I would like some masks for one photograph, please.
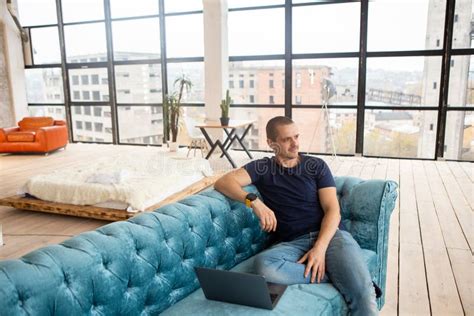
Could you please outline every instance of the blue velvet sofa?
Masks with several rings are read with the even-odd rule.
[[[94,231],[85,232],[58,245],[49,246],[32,252],[19,259],[0,262],[0,315],[190,315],[346,315],[348,310],[343,298],[331,284],[294,285],[289,287],[275,309],[271,311],[205,300],[192,267],[201,266],[252,272],[252,256],[268,246],[268,235],[260,230],[258,221],[251,211],[241,203],[228,199],[214,190],[209,190],[151,212],[135,217],[125,222],[112,223]],[[337,189],[344,225],[363,248],[363,254],[375,282],[384,290],[386,274],[389,220],[397,195],[395,182],[374,180],[364,181],[354,178],[341,177],[336,179]],[[377,300],[380,309],[384,303],[384,295]],[[256,188],[250,185],[246,190],[256,192]]]

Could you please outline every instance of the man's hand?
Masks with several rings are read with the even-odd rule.
[[[311,283],[314,283],[317,277],[318,284],[324,278],[325,272],[325,257],[326,249],[322,247],[316,245],[308,251],[301,259],[296,262],[303,263],[307,261],[304,275],[305,279],[311,271]]]
[[[277,221],[274,212],[269,208],[259,199],[256,199],[252,204],[252,208],[254,212],[259,219],[260,221],[260,225],[263,230],[267,232],[272,232],[276,230],[277,225]]]

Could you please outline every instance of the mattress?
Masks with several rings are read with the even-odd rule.
[[[164,152],[142,153],[137,154],[133,153],[122,154],[112,157],[103,158],[90,162],[58,170],[51,173],[36,175],[29,179],[20,190],[19,194],[27,194],[46,201],[78,205],[92,205],[117,209],[125,209],[131,212],[142,211],[151,206],[182,190],[207,176],[212,176],[213,173],[208,160],[201,158],[183,158],[173,157],[168,153]]]

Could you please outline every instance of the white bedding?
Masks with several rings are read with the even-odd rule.
[[[55,202],[79,205],[107,205],[111,202],[129,206],[127,211],[143,211],[148,207],[158,203],[169,196],[204,178],[212,175],[212,170],[207,159],[195,158],[187,159],[170,157],[168,153],[162,152],[145,153],[141,152],[136,154],[122,154],[115,157],[100,159],[87,164],[58,170],[52,173],[34,176],[27,181],[20,193],[27,193],[40,199]]]

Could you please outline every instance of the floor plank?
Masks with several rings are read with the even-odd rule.
[[[472,225],[473,221],[472,214],[473,213],[460,188],[454,177],[451,173],[446,162],[441,161],[437,161],[436,165],[449,197],[452,206],[456,214],[459,223],[461,227],[465,237],[469,245],[471,252],[473,249],[474,241],[474,237],[472,233]]]
[[[399,289],[399,311],[400,315],[428,315],[431,313],[430,308],[423,251],[422,247],[418,217],[414,184],[412,170],[412,162],[408,160],[401,160],[400,165],[400,238]]]
[[[342,163],[339,167],[335,175],[340,176],[348,176],[351,170],[352,166],[356,163],[355,160],[356,159],[349,159],[346,157],[344,157],[342,161]]]
[[[377,162],[377,159],[375,158],[367,158],[369,159],[364,159],[364,162],[362,163],[361,164],[362,167],[360,172],[358,176],[359,177],[363,179],[372,179],[376,166]]]
[[[428,183],[428,179],[422,161],[413,161],[413,175],[415,186],[415,192],[419,217],[421,236],[425,261],[426,275],[429,292],[429,297],[432,315],[461,315],[463,311],[450,263],[446,247]]]
[[[426,173],[430,175],[430,179],[429,184],[433,200],[443,235],[451,266],[454,276],[454,278],[464,311],[465,315],[474,315],[472,289],[473,280],[472,265],[472,258],[467,241],[460,226],[455,213],[449,201],[448,193],[446,191],[434,162],[428,162],[424,164]]]
[[[374,172],[373,171],[372,179],[386,179],[387,173],[388,163],[388,159],[386,159],[380,158],[376,160],[376,164]],[[396,181],[398,184],[398,179]]]
[[[460,188],[463,193],[465,198],[469,204],[470,208],[474,210],[474,185],[462,168],[460,166],[459,162],[451,161],[447,163],[452,173]]]
[[[464,312],[467,316],[474,315],[474,308],[473,285],[474,280],[473,271],[472,253],[468,250],[451,248],[448,248],[449,255],[456,282],[463,306]]]
[[[470,180],[472,182],[474,182],[474,164],[471,162],[459,162],[460,167],[463,169]]]

